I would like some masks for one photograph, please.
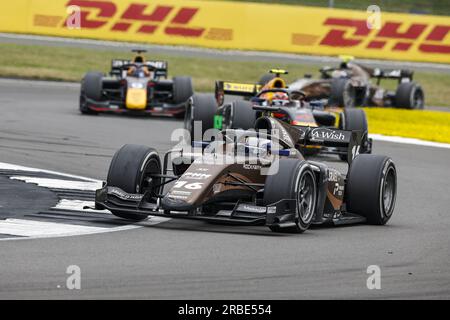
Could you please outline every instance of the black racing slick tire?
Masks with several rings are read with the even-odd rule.
[[[145,146],[140,145],[126,144],[116,152],[111,161],[107,178],[107,185],[111,187],[117,187],[128,193],[135,194],[143,194],[150,190],[157,195],[160,191],[160,178],[151,178],[152,174],[161,174],[161,163],[159,155],[155,149]],[[119,212],[112,210],[113,214],[124,219],[136,221],[144,220],[146,216],[138,214]]]
[[[366,153],[368,150],[367,146],[368,142],[368,124],[366,115],[364,110],[358,109],[345,109],[339,116],[338,128],[342,130],[347,130],[352,131],[354,130],[361,131],[363,135],[360,148],[359,153]],[[348,157],[347,154],[340,154],[339,157],[342,160],[346,162]]]
[[[192,79],[189,77],[174,77],[173,80],[173,100],[175,104],[179,104],[184,103],[194,94],[192,82]]]
[[[352,85],[349,79],[345,78],[337,78],[331,80],[330,99],[330,105],[335,106],[347,108],[352,108],[355,106],[356,94],[356,90]]]
[[[395,99],[395,105],[397,108],[416,109],[424,109],[424,94],[423,90],[420,85],[414,82],[406,82],[404,83],[400,83],[396,90]]]
[[[255,123],[257,116],[257,111],[253,109],[253,105],[249,102],[244,100],[238,100],[233,103],[231,107],[230,114],[230,123],[228,124],[228,128],[233,129],[241,129],[246,130],[254,128]]]
[[[102,97],[102,82],[103,74],[99,72],[88,72],[84,77],[82,80],[81,88],[81,92],[85,94],[87,98],[97,101],[100,101]]]
[[[278,164],[273,163],[271,170],[275,164],[278,166],[278,172],[267,177],[264,190],[263,202],[266,206],[271,205],[284,199],[296,199],[296,207],[294,221],[294,226],[283,227],[277,223],[269,227],[273,232],[290,232],[301,233],[308,229],[313,220],[315,212],[317,197],[317,188],[315,175],[311,168],[306,161],[297,159],[280,159]]]
[[[380,225],[384,225],[391,218],[395,205],[397,186],[397,176],[395,164],[389,157],[378,155],[372,155],[362,154],[355,157],[348,172],[345,199],[346,197],[346,210],[351,213],[357,214],[367,218],[367,224]]]
[[[276,75],[272,73],[266,73],[259,79],[258,84],[263,86],[265,85],[276,77]]]
[[[102,97],[102,82],[103,74],[99,72],[88,72],[83,78],[81,82],[81,86],[79,102],[79,109],[82,114],[88,114],[92,115],[98,113],[88,108],[86,99],[87,98],[97,101],[100,101]]]
[[[79,109],[82,114],[89,115],[96,115],[99,113],[89,108],[87,105],[86,97],[84,93],[82,92],[80,93],[79,102]]]
[[[210,94],[195,94],[187,101],[186,111],[184,121],[184,128],[189,132],[189,136],[188,140],[191,142],[200,139],[201,142],[205,133],[208,129],[214,128],[214,117],[217,110],[217,103],[214,95]],[[201,123],[201,131],[197,132],[199,127],[198,123]]]

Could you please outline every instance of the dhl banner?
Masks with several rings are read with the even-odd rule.
[[[386,59],[450,63],[450,17],[445,17],[389,13],[381,12],[379,28],[369,28],[367,22],[370,13],[361,11],[265,4],[217,1],[179,0],[16,0],[12,1],[1,1],[0,8],[2,15],[0,22],[0,31],[5,32],[50,35],[56,36],[164,44],[201,46],[215,48],[273,51],[326,55],[350,54],[359,57]]]

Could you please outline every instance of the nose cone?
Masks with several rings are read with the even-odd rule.
[[[167,194],[161,201],[162,208],[165,210],[180,211],[188,211],[192,209],[192,205],[182,198],[184,196],[179,196],[171,194]]]

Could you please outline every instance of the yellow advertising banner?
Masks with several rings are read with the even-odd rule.
[[[379,16],[361,11],[266,4],[227,2],[223,1],[157,0],[152,1],[138,0],[16,0],[0,2],[0,7],[2,14],[0,21],[0,31],[5,32],[33,34],[163,44],[200,46],[214,48],[273,51],[325,55],[351,54],[357,57],[450,63],[450,17],[386,13],[382,11]]]

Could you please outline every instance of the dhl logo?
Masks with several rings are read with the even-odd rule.
[[[188,26],[191,21],[200,8],[184,7],[176,7],[169,5],[159,5],[153,6],[143,3],[130,3],[125,10],[119,12],[116,3],[109,1],[70,0],[66,6],[77,6],[81,8],[80,17],[80,24],[82,28],[91,29],[98,29],[104,27],[113,19],[117,19],[110,27],[110,31],[121,32],[128,32],[133,25],[140,24],[136,32],[144,34],[154,34],[164,23],[163,31],[166,35],[190,37],[201,37],[206,28]],[[66,20],[63,25],[65,28]]]
[[[431,25],[423,23],[412,23],[407,25],[401,22],[386,21],[380,30],[372,30],[367,27],[366,20],[360,19],[326,18],[324,25],[333,27],[321,40],[319,44],[325,46],[348,48],[364,45],[368,49],[374,49],[383,50],[388,43],[392,43],[391,50],[399,52],[408,51],[412,46],[420,37],[424,37],[422,42],[418,44],[418,50],[423,53],[450,54],[450,45],[444,43],[446,37],[450,32],[450,25]]]

